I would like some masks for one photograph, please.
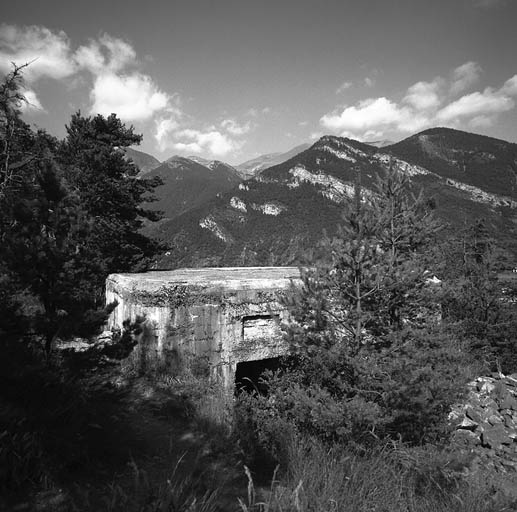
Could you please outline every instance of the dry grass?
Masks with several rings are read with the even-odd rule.
[[[338,448],[327,450],[316,442],[292,442],[288,475],[280,482],[273,478],[271,488],[265,493],[256,492],[250,472],[246,469],[249,483],[247,501],[240,500],[241,512],[429,512],[499,512],[516,510],[517,501],[506,495],[482,475],[473,476],[466,478],[448,464],[446,455],[435,450],[391,448],[369,453],[363,456],[351,455]]]

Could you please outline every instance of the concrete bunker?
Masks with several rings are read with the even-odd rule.
[[[286,354],[288,350],[287,344],[283,341],[280,324],[288,320],[288,312],[281,302],[281,296],[289,292],[291,287],[300,283],[299,269],[295,267],[233,267],[229,268],[206,268],[165,271],[154,271],[136,274],[112,274],[107,278],[106,297],[108,303],[116,300],[118,305],[109,318],[108,328],[121,328],[125,320],[135,321],[139,317],[145,318],[143,331],[137,347],[131,356],[142,371],[158,366],[164,371],[174,374],[187,368],[199,374],[205,374],[233,389],[238,364],[272,359]]]

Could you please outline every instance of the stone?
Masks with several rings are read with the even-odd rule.
[[[467,417],[478,424],[482,423],[484,420],[480,413],[472,407],[468,407],[465,413]]]
[[[504,460],[500,462],[504,467],[505,469],[510,470],[514,472],[517,472],[517,462],[514,461]]]
[[[456,428],[458,429],[469,430],[473,431],[477,429],[478,423],[474,421],[467,417],[464,417],[462,421],[458,424]]]
[[[492,393],[492,392],[495,388],[495,386],[493,382],[486,381],[482,383],[480,387],[478,384],[478,389],[480,392],[488,395]]]
[[[454,432],[453,438],[456,446],[470,447],[481,444],[480,437],[470,430],[461,429]]]
[[[514,396],[509,393],[507,393],[505,397],[501,400],[499,405],[501,409],[517,410],[517,400]]]
[[[133,321],[139,317],[145,317],[144,329],[132,358],[142,372],[156,364],[172,374],[192,365],[206,364],[207,372],[213,380],[221,381],[228,389],[233,387],[237,364],[276,357],[287,354],[289,350],[288,344],[284,341],[280,325],[289,319],[288,311],[280,300],[282,295],[290,292],[291,286],[301,284],[299,268],[293,267],[237,267],[233,268],[207,268],[158,271],[135,274],[110,274],[106,282],[106,299],[108,304],[116,300],[118,304],[108,321],[108,329],[120,329],[126,320]]]
[[[514,424],[512,428],[509,427],[507,431],[507,434],[509,438],[515,441],[516,439],[517,441],[517,428]]]
[[[484,431],[481,436],[482,444],[486,446],[495,450],[501,449],[503,444],[511,444],[512,440],[509,438],[503,425],[499,424]]]
[[[504,423],[503,419],[499,414],[495,413],[494,413],[487,418],[488,423],[492,424],[490,425],[495,425]]]

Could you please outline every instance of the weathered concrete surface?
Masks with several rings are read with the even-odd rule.
[[[229,387],[233,386],[236,365],[240,362],[265,359],[285,354],[288,348],[282,339],[280,324],[288,319],[288,313],[279,300],[281,295],[287,293],[292,285],[299,283],[299,270],[295,267],[240,267],[226,268],[185,269],[170,271],[156,271],[138,274],[112,274],[107,278],[106,297],[108,303],[117,300],[119,304],[109,319],[109,329],[120,328],[125,320],[135,321],[139,316],[145,316],[144,331],[138,348],[133,356],[145,372],[147,365],[159,365],[166,371],[174,373],[188,367],[203,370]]]

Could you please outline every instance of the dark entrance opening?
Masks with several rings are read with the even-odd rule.
[[[252,393],[257,392],[265,395],[266,391],[265,385],[261,383],[261,377],[264,371],[269,370],[273,371],[278,369],[280,366],[280,358],[278,357],[237,363],[235,378],[235,390],[236,394],[242,392]]]

